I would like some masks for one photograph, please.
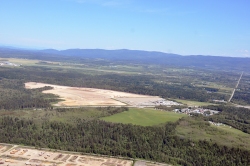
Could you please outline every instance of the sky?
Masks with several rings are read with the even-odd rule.
[[[219,56],[250,57],[250,0],[0,0],[0,45],[39,49],[44,49],[51,48],[60,50],[72,48],[89,49],[123,49],[156,51],[186,55],[210,55]]]

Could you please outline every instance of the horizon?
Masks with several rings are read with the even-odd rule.
[[[112,51],[121,50],[134,51],[138,51],[153,52],[157,52],[165,54],[170,54],[180,56],[206,56],[217,57],[234,58],[250,58],[250,57],[246,57],[242,56],[243,57],[237,56],[228,56],[212,55],[205,55],[200,54],[194,55],[184,55],[180,54],[170,53],[159,51],[155,51],[139,50],[135,50],[123,48],[119,49],[109,49],[95,48],[89,49],[91,48],[71,48],[63,49],[47,48],[37,48],[27,47],[17,46],[13,46],[1,45],[0,43],[0,48],[5,48],[19,50],[34,51],[38,51],[53,50],[58,51],[75,50],[97,50]]]
[[[248,9],[250,2],[243,0],[239,2],[231,0],[227,1],[223,0],[218,2],[217,0],[205,1],[192,0],[187,2],[179,0],[175,1],[171,1],[161,0],[157,1],[127,0],[66,0],[22,1],[15,0],[11,1],[2,1],[0,8],[0,20],[1,25],[0,40],[0,44],[14,47],[34,49],[47,49],[51,48],[59,50],[63,50],[72,48],[87,49],[96,49],[115,50],[122,49],[137,50],[154,51],[173,54],[186,55],[201,55],[235,57],[250,57],[250,12]]]

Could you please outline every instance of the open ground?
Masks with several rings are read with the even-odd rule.
[[[26,88],[29,89],[41,88],[47,86],[53,87],[53,89],[43,91],[43,93],[51,93],[60,96],[60,99],[65,100],[53,105],[56,106],[124,106],[129,105],[138,106],[142,105],[149,106],[154,106],[154,102],[162,100],[162,98],[155,96],[141,95],[123,92],[121,92],[110,90],[105,90],[92,88],[88,88],[72,87],[55,85],[42,83],[30,82],[28,82],[24,84]]]
[[[48,149],[41,149],[39,150],[32,147],[21,146],[17,145],[4,144],[0,144],[0,164],[4,166],[132,166],[133,164],[133,159],[127,159],[110,157],[106,156],[94,155],[83,155],[79,153],[66,151],[59,151]],[[168,166],[170,165],[153,162],[136,160],[134,163],[134,165],[143,166]]]
[[[104,120],[109,122],[122,123],[129,124],[129,123],[137,125],[146,126],[158,125],[159,124],[168,122],[172,122],[176,121],[180,118],[187,116],[186,114],[180,114],[173,112],[164,111],[151,109],[147,108],[142,109],[138,108],[130,108],[129,111],[125,111],[121,113],[115,114],[114,115],[102,118]]]
[[[6,166],[6,165],[11,166],[21,166],[28,165],[33,166],[31,165],[40,166],[94,166],[109,166],[113,165],[118,166],[131,166],[133,162],[133,161],[129,160],[113,158],[94,156],[85,155],[81,155],[78,153],[61,152],[32,149],[30,148],[19,146],[13,146],[13,147],[9,149],[5,148],[8,146],[1,145],[0,150],[3,149],[5,150],[1,151],[0,152],[1,154],[0,159],[0,163]]]
[[[196,119],[189,117],[184,118],[186,119],[182,119],[176,129],[177,135],[190,139],[198,141],[199,140],[208,140],[212,142],[218,143],[218,144],[227,146],[232,147],[238,147],[240,148],[249,150],[250,148],[250,135],[232,127],[223,124],[219,126],[214,125],[210,124],[209,123],[202,120]]]
[[[203,102],[188,100],[175,99],[173,99],[176,101],[180,103],[184,104],[188,106],[198,106],[196,107],[201,106],[214,105],[218,105],[216,104],[207,102]]]

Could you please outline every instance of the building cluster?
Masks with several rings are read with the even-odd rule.
[[[181,109],[176,109],[173,111],[179,113],[190,114],[195,113],[204,115],[205,116],[213,115],[219,113],[219,111],[212,110],[208,109],[198,108],[185,108]]]
[[[162,105],[166,106],[179,105],[183,105],[181,104],[173,101],[162,99],[159,100],[151,102],[156,106]]]
[[[21,66],[10,62],[0,62],[0,66],[5,66],[3,65],[10,66]]]

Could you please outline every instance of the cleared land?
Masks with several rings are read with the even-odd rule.
[[[103,157],[98,156],[80,155],[79,153],[61,152],[49,151],[33,149],[25,147],[19,146],[14,146],[10,149],[5,147],[9,146],[1,145],[0,146],[0,150],[3,149],[7,149],[9,150],[0,151],[0,161],[3,165],[14,166],[34,165],[37,166],[80,166],[109,166],[113,165],[126,166],[131,166],[133,162],[133,161],[129,160],[113,158]]]
[[[238,147],[240,148],[249,150],[250,148],[250,134],[248,134],[234,128],[230,127],[226,125],[217,126],[210,124],[207,122],[197,119],[193,119],[189,117],[188,117],[183,120],[182,119],[176,129],[179,136],[191,139],[198,141],[199,140],[210,140],[211,142],[215,142],[221,145],[225,145],[231,147]]]
[[[16,145],[12,145],[0,144],[0,161],[1,165],[6,166],[132,166],[134,161],[126,159],[109,157],[105,156],[91,155],[81,155],[80,153],[76,153],[67,151],[57,151],[45,149],[41,150],[35,149],[31,147],[25,147]],[[139,160],[135,162],[135,166],[171,166],[167,164],[153,162],[149,161],[141,161]]]
[[[130,103],[137,106],[141,104],[139,103],[152,103],[152,101],[162,100],[162,98],[155,96],[140,95],[136,94],[121,92],[109,90],[105,90],[92,88],[83,88],[64,86],[55,85],[42,83],[30,82],[25,83],[25,85],[26,89],[32,89],[41,88],[47,86],[53,87],[53,89],[43,91],[43,93],[49,93],[57,95],[61,98],[59,99],[65,100],[53,105],[56,106],[120,106],[131,105],[127,103],[125,102],[127,101],[133,101]],[[138,104],[138,100],[139,98],[139,102]]]
[[[108,113],[108,111],[103,111],[103,109],[99,110],[99,108],[91,107],[84,108],[82,107],[83,108],[71,109],[71,108],[63,111],[59,111],[56,109],[50,110],[38,109],[32,110],[34,109],[11,110],[5,110],[0,111],[0,115],[1,117],[5,116],[9,116],[35,120],[35,122],[39,124],[43,122],[45,119],[50,121],[54,121],[73,124],[78,120],[76,119],[94,119],[103,116],[105,116],[104,113]],[[109,110],[113,110],[116,108],[111,108]]]
[[[127,111],[120,113],[112,115],[112,116],[101,118],[102,119],[109,122],[119,123],[123,123],[127,124],[131,123],[132,124],[144,126],[150,126],[157,125],[163,123],[176,121],[180,118],[181,118],[188,115],[184,114],[179,114],[174,112],[160,111],[161,110],[148,109],[130,108],[129,111]]]
[[[204,106],[211,105],[215,105],[217,104],[206,102],[202,102],[187,100],[176,99],[174,100],[183,104],[185,104],[189,106]]]

